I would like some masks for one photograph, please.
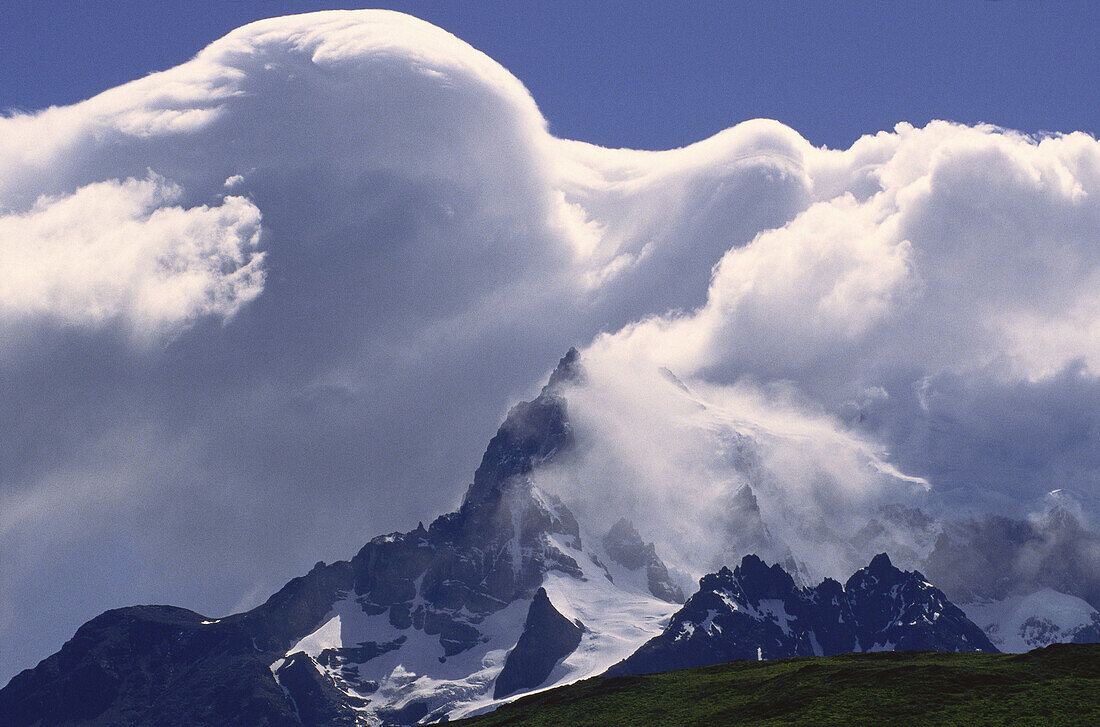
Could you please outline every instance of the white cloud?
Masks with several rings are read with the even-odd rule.
[[[843,574],[867,554],[845,551],[845,539],[886,503],[897,502],[942,514],[993,510],[1021,515],[1052,487],[1072,487],[1096,506],[1099,460],[1088,446],[1098,427],[1095,302],[1100,291],[1100,186],[1097,182],[1100,146],[1084,133],[1034,140],[1012,132],[937,122],[922,130],[900,124],[895,133],[863,138],[848,151],[802,149],[800,166],[813,195],[791,219],[725,251],[714,268],[705,301],[691,310],[647,317],[600,338],[586,351],[586,361],[615,370],[616,386],[604,375],[601,394],[576,395],[578,414],[603,445],[565,475],[548,475],[558,489],[578,488],[584,501],[630,506],[638,519],[652,523],[652,536],[683,552],[682,536],[704,555],[720,551],[725,533],[713,520],[741,484],[753,485],[773,531],[816,576]],[[651,372],[667,364],[709,402],[707,409],[689,412],[667,401]],[[750,468],[714,442],[731,436],[755,458]],[[661,209],[674,222],[680,206]]]
[[[44,318],[67,324],[98,326],[118,321],[141,339],[172,331],[198,317],[211,314],[225,318],[260,293],[263,284],[262,253],[256,251],[260,233],[260,209],[242,197],[226,197],[216,206],[181,207],[174,204],[182,195],[180,188],[153,174],[145,179],[108,180],[87,185],[64,197],[40,197],[29,211],[0,216],[0,254],[6,262],[0,280],[0,317],[7,319]]]
[[[717,265],[705,305],[676,321],[660,319],[629,331],[629,338],[658,337],[639,344],[658,351],[665,342],[695,341],[695,350],[680,366],[803,379],[838,374],[828,360],[842,364],[850,376],[853,354],[871,358],[861,365],[915,365],[961,373],[994,365],[1004,375],[1032,377],[1058,371],[1080,358],[1093,368],[1100,364],[1088,333],[1061,335],[1040,362],[1020,332],[1048,321],[1068,329],[1087,319],[1097,288],[1098,185],[1095,172],[1100,146],[1082,133],[1035,142],[1012,132],[935,123],[922,131],[900,126],[888,156],[868,164],[863,147],[882,144],[883,135],[863,139],[847,152],[814,151],[806,168],[813,187],[835,195],[809,204],[785,226],[761,230],[751,244],[730,249]],[[877,179],[877,190],[854,193],[867,179]],[[851,161],[848,180],[842,180],[843,160]],[[819,169],[826,183],[816,184]]]
[[[773,563],[793,558],[808,582],[827,576],[841,578],[860,566],[865,554],[854,550],[847,540],[886,504],[918,505],[927,497],[928,482],[896,472],[873,441],[847,429],[787,385],[742,381],[731,386],[679,381],[671,373],[623,356],[621,351],[598,344],[584,353],[585,382],[567,392],[569,412],[578,436],[578,453],[540,470],[534,477],[539,485],[565,498],[581,520],[599,531],[625,515],[633,520],[669,563],[697,578],[743,555],[732,543],[742,542]],[[745,485],[752,489],[772,539],[753,536],[754,522],[733,505]]]

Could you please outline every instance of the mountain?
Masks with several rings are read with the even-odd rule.
[[[815,588],[803,588],[779,565],[769,566],[754,555],[745,556],[732,572],[726,567],[701,579],[699,589],[673,617],[666,629],[607,672],[608,676],[636,675],[722,663],[735,660],[759,660],[868,651],[930,651],[997,652],[987,635],[918,572],[902,571],[893,566],[886,554],[879,554],[867,566],[853,574],[844,585],[828,578]]]
[[[318,565],[250,612],[216,619],[171,606],[140,606],[109,611],[83,625],[59,652],[13,678],[0,692],[2,727],[74,724],[117,725],[395,725],[450,718],[493,705],[498,698],[599,674],[656,634],[684,598],[651,544],[643,542],[631,523],[622,521],[600,532],[587,533],[561,501],[540,491],[528,477],[536,466],[570,450],[574,439],[561,390],[584,379],[576,350],[569,351],[537,398],[514,407],[490,442],[459,509],[412,531],[375,537],[349,561]]]
[[[922,570],[958,602],[995,601],[1048,589],[1082,599],[1098,609],[1100,604],[1100,535],[1085,526],[1080,517],[1057,500],[1041,515],[1024,519],[993,515],[947,523],[937,537]]]
[[[1090,643],[1100,640],[1100,560],[1100,536],[1082,524],[1081,507],[1064,491],[1054,491],[1044,504],[1045,511],[1023,520],[996,514],[945,524],[924,564],[925,572],[960,604],[969,617],[983,628],[992,641],[1003,651],[1020,652],[1058,642]]]
[[[561,500],[536,486],[536,468],[574,457],[577,437],[569,418],[567,394],[588,378],[576,350],[568,351],[536,398],[513,406],[489,444],[458,509],[411,530],[375,537],[348,561],[318,564],[251,611],[215,619],[173,606],[138,606],[109,611],[84,624],[61,650],[0,688],[0,727],[48,727],[52,725],[402,725],[459,719],[529,693],[604,674],[636,674],[739,659],[753,660],[879,650],[996,651],[984,633],[918,572],[902,572],[881,554],[842,585],[832,579],[807,589],[805,570],[766,524],[754,492],[746,485],[729,497],[718,524],[729,558],[744,556],[733,572],[725,567],[701,579],[699,590],[689,600],[654,546],[626,519],[581,523]],[[884,511],[863,535],[875,542],[890,542],[901,521],[915,554],[933,537],[931,524],[908,510]],[[749,549],[755,544],[780,557],[782,565],[767,565]],[[754,456],[747,440],[739,445],[740,457]],[[1056,532],[1077,532],[1062,518]]]
[[[1048,588],[1044,588],[1030,594],[1009,596],[995,600],[981,600],[961,605],[968,617],[983,629],[998,649],[1004,652],[1020,653],[1057,643],[1100,643],[1100,613],[1083,599]]]

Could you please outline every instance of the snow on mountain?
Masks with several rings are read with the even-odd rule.
[[[558,498],[541,491],[530,477],[536,466],[571,450],[574,435],[561,390],[584,376],[575,350],[569,351],[537,398],[514,406],[488,446],[460,508],[412,531],[375,537],[350,561],[319,565],[253,611],[215,621],[180,609],[150,612],[139,607],[112,612],[87,624],[61,652],[21,675],[0,692],[0,708],[19,709],[17,725],[88,718],[89,713],[126,715],[148,703],[148,690],[173,696],[182,725],[210,719],[208,704],[224,710],[225,725],[241,715],[213,693],[266,694],[263,716],[269,724],[404,725],[458,718],[520,695],[599,674],[660,632],[683,597],[651,543],[645,543],[629,522],[581,524]],[[71,714],[65,693],[95,689],[102,682],[113,686]],[[180,672],[191,674],[197,684],[173,679]]]
[[[984,633],[918,572],[897,570],[885,554],[880,554],[866,567],[853,574],[844,585],[829,579],[814,588],[803,588],[779,565],[769,566],[755,556],[746,556],[732,572],[726,567],[701,579],[699,589],[673,617],[665,631],[608,671],[609,675],[639,674],[708,665],[735,660],[817,656],[864,651],[920,650],[996,652]]]
[[[503,699],[599,674],[659,632],[682,597],[653,548],[625,520],[604,533],[585,531],[562,502],[538,489],[529,476],[536,466],[571,449],[573,434],[561,388],[584,377],[575,349],[564,357],[537,399],[514,407],[491,442],[460,509],[414,531],[375,538],[352,561],[357,583],[340,597],[312,632],[293,643],[270,667],[293,701],[306,692],[284,684],[285,669],[312,670],[336,688],[343,716],[357,724],[399,724],[455,718],[485,709]]]
[[[999,600],[985,599],[961,605],[968,617],[985,631],[991,641],[1003,652],[1020,653],[1058,643],[1089,640],[1094,641],[1100,633],[1100,612],[1082,599],[1046,587],[1026,595],[1013,595]]]
[[[582,531],[580,540],[545,536],[544,547],[577,564],[577,570],[549,569],[534,597],[518,599],[485,615],[464,607],[446,615],[477,631],[469,645],[453,654],[430,623],[429,613],[439,619],[446,610],[425,595],[422,578],[415,584],[418,593],[401,611],[413,613],[412,622],[395,624],[388,611],[379,613],[369,598],[345,591],[315,630],[295,643],[270,667],[281,684],[281,671],[294,654],[305,654],[315,669],[330,680],[361,724],[402,724],[464,717],[534,690],[543,690],[600,674],[661,631],[678,604],[652,595],[644,567],[605,566],[609,559],[600,546],[577,547],[577,543],[600,543]],[[509,655],[525,633],[525,621],[542,598],[566,620],[583,625],[579,643],[554,665],[548,676],[527,688],[495,696],[494,687]]]
[[[743,551],[739,566],[703,576],[698,591],[684,604],[680,573],[667,567],[660,550],[623,517],[594,517],[591,508],[580,517],[541,484],[549,466],[576,456],[577,427],[569,412],[571,398],[588,380],[576,350],[569,350],[536,398],[513,407],[488,445],[459,509],[408,532],[376,536],[349,561],[318,565],[250,612],[215,619],[172,607],[136,607],[109,612],[84,625],[63,649],[0,690],[0,712],[12,713],[17,727],[95,719],[104,724],[128,724],[154,700],[171,715],[157,724],[241,724],[382,726],[420,724],[461,718],[530,693],[604,674],[640,673],[728,661],[883,650],[996,651],[994,643],[919,572],[898,570],[884,553],[842,583],[828,579],[808,589],[803,569],[786,570],[793,551],[772,531],[752,489],[744,485],[725,500],[738,524],[728,547]],[[973,606],[976,617],[1026,639],[1050,641],[1093,638],[1100,629],[1095,612],[1082,600],[1048,590],[1028,598]],[[910,542],[905,558],[914,559],[938,531],[934,521],[912,508],[885,506],[847,545]],[[782,565],[768,565],[749,550],[756,543],[787,555]],[[557,469],[554,485],[568,468]]]

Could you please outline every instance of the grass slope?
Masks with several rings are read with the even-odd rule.
[[[465,727],[609,726],[706,725],[861,725],[866,724],[919,725],[1100,725],[1100,645],[1058,645],[1020,655],[933,653],[876,653],[758,662],[739,662],[638,677],[596,678],[526,697],[488,714],[457,722]]]

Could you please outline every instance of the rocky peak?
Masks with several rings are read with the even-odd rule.
[[[815,588],[799,588],[788,573],[778,565],[770,566],[755,555],[746,555],[733,571],[725,567],[700,579],[700,588],[672,618],[666,630],[608,672],[612,675],[638,674],[719,663],[731,660],[821,655],[873,650],[997,651],[980,629],[917,572],[903,572],[894,567],[886,555],[881,553],[843,585],[828,578]]]
[[[603,537],[602,543],[609,558],[615,563],[629,570],[646,569],[648,589],[655,596],[671,603],[684,603],[683,590],[674,583],[665,564],[658,556],[653,543],[643,541],[633,524],[625,518],[621,518]]]
[[[544,394],[548,390],[559,390],[563,386],[569,384],[582,384],[585,380],[585,372],[580,363],[580,353],[575,347],[571,347],[559,361],[555,369],[552,373],[546,386],[543,390]]]
[[[869,564],[868,569],[872,571],[872,572],[877,571],[896,570],[891,562],[887,553],[883,552],[874,556]]]
[[[654,554],[654,547],[652,543],[644,543],[631,521],[622,517],[603,537],[603,543],[608,556],[615,562],[629,569],[634,569],[644,566]]]
[[[547,461],[557,453],[570,449],[574,443],[573,430],[568,420],[566,400],[560,392],[567,384],[582,381],[584,374],[579,362],[579,354],[574,347],[559,362],[548,382],[534,400],[517,404],[510,411],[488,446],[465,496],[462,509],[479,506],[498,497],[506,488],[517,485],[524,486],[523,477],[527,475],[538,465]]]
[[[861,642],[864,648],[877,647],[904,650],[997,651],[984,632],[967,618],[962,610],[949,601],[944,593],[927,581],[919,571],[903,571],[895,567],[884,552],[875,556],[869,565],[853,574],[845,584],[845,597],[859,626]]]
[[[479,632],[467,619],[495,612],[515,600],[531,598],[549,570],[580,577],[581,571],[575,560],[553,545],[549,535],[580,549],[580,527],[573,515],[557,498],[540,492],[532,483],[529,475],[537,465],[572,446],[573,434],[560,388],[582,375],[577,351],[573,348],[560,362],[551,379],[534,400],[515,405],[488,445],[459,511],[440,516],[426,530],[421,523],[414,531],[375,538],[352,561],[356,576],[355,591],[367,613],[389,613],[390,622],[399,629],[412,627],[438,633],[449,657],[477,643]]]
[[[769,566],[756,555],[751,554],[743,557],[739,566],[734,570],[733,577],[745,594],[750,598],[755,600],[776,598],[781,599],[790,597],[798,589],[792,577],[778,564]]]
[[[740,558],[746,553],[755,553],[774,561],[794,565],[793,556],[790,549],[773,536],[763,519],[755,493],[749,485],[743,485],[725,499],[721,506],[721,522],[719,526],[722,530],[725,546],[714,565],[716,567]],[[753,461],[756,456],[751,449],[738,447],[744,451],[739,456],[746,471],[752,471],[756,466]]]
[[[754,492],[748,485],[742,485],[734,494],[730,499],[729,504],[730,508],[743,515],[759,516],[760,512],[758,502]]]
[[[734,573],[727,566],[722,566],[718,571],[705,575],[699,580],[699,593],[708,592],[731,592],[739,587],[734,578]]]
[[[494,685],[494,698],[507,696],[521,690],[536,688],[545,681],[557,663],[576,649],[585,630],[584,624],[577,620],[571,621],[560,613],[549,600],[545,589],[539,588],[531,602],[522,633],[516,645],[507,656],[505,664]]]

